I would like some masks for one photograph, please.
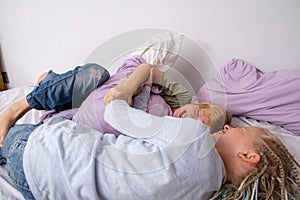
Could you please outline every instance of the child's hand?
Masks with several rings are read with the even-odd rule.
[[[151,68],[150,73],[148,78],[143,85],[138,87],[133,91],[133,88],[129,88],[128,86],[129,78],[124,78],[119,81],[118,85],[110,89],[104,98],[104,104],[106,105],[110,103],[112,101],[117,99],[124,100],[130,105],[132,105],[132,97],[136,95],[142,91],[144,86],[147,85],[149,86],[152,85],[153,75],[153,71]]]
[[[104,100],[104,104],[106,105],[110,103],[111,101],[119,99],[120,100],[125,100],[130,106],[132,103],[132,95],[134,94],[130,94],[129,90],[128,89],[127,84],[128,78],[124,78],[119,81],[118,85],[110,89],[106,95],[105,94]]]
[[[152,68],[151,67],[150,72],[148,79],[145,81],[144,86],[147,86],[152,87],[153,81],[153,77],[154,69]]]
[[[135,96],[139,94],[139,93],[143,91],[144,87],[147,86],[151,88],[153,83],[153,70],[154,72],[153,68],[151,68],[149,73],[150,73],[148,78],[144,83],[143,85],[138,87],[133,94],[133,96]]]
[[[144,85],[139,86],[135,91],[132,96],[135,96],[139,94],[139,93],[143,91],[144,87],[147,86],[151,88],[152,87],[153,79],[153,71],[154,71],[152,67],[150,70],[148,79],[142,84]]]

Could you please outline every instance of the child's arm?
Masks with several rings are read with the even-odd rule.
[[[140,65],[139,65],[128,78],[121,79],[119,83],[126,83],[126,91],[128,99],[127,98],[127,102],[130,106],[132,103],[132,97],[140,93],[143,89],[145,84],[149,85],[150,84],[151,86],[154,79],[154,74],[152,69],[156,69],[152,65],[145,63]],[[106,105],[110,103],[112,99],[112,94],[115,88],[115,87],[109,90],[109,91],[104,98],[104,104]],[[149,79],[150,76],[151,78]],[[151,76],[150,75],[151,72]]]
[[[156,67],[149,64],[142,64],[135,70],[129,78],[129,81],[132,83],[128,85],[135,91],[134,94],[135,96],[137,93],[137,88],[144,85],[146,82],[149,83],[149,77],[150,71],[151,69],[152,77],[152,83],[159,85],[163,91],[163,95],[162,96],[164,99],[168,104],[173,109],[177,108],[183,105],[191,103],[192,99],[192,94],[185,88],[179,83],[172,80],[164,76],[164,73]],[[139,92],[142,90],[140,88]]]
[[[128,92],[132,93],[127,101],[131,106],[132,97],[142,91],[145,83],[149,81],[149,77],[150,71],[152,74],[152,82],[160,86],[163,91],[162,96],[167,103],[173,110],[181,106],[192,102],[192,94],[187,90],[180,84],[169,79],[165,77],[163,72],[156,67],[149,64],[142,64],[136,68],[131,75],[127,80]],[[114,89],[112,88],[105,97],[104,102],[106,106],[111,100],[111,94]]]
[[[129,94],[132,94],[132,96],[138,93],[136,91],[147,82],[149,78],[150,72],[153,67],[152,65],[145,63],[140,65],[133,71],[133,73],[129,76],[127,84]]]

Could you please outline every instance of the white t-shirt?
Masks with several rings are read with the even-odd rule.
[[[122,135],[117,138],[111,134],[103,134],[90,128],[62,118],[55,118],[35,130],[30,137],[24,153],[24,169],[28,183],[36,199],[63,199],[144,199],[207,199],[212,193],[220,188],[225,170],[221,159],[214,147],[214,143],[209,133],[208,127],[198,121],[191,119],[182,119],[170,117],[156,117],[139,110],[135,110],[127,105],[125,101],[115,100],[106,107],[105,118],[108,123],[126,135]]]

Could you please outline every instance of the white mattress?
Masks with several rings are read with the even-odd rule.
[[[300,163],[300,154],[299,150],[300,138],[299,136],[294,135],[288,131],[276,126],[269,123],[255,120],[243,117],[234,117],[233,120],[232,125],[236,126],[253,125],[262,127],[266,128],[275,134],[282,139],[282,140],[286,145],[289,150],[295,155],[295,159]],[[22,195],[15,189],[8,176],[6,166],[0,166],[0,199],[10,200],[23,199]],[[6,107],[10,105],[13,102],[20,99],[33,89],[33,87],[20,87],[14,89],[8,90],[0,93],[0,115],[4,111]],[[31,110],[33,111],[28,112],[24,117],[20,119],[17,123],[35,123],[40,119],[38,118],[42,115],[42,111]]]

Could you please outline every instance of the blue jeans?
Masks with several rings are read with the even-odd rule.
[[[104,68],[96,64],[92,63],[93,64],[87,64],[81,67],[79,66],[74,69],[62,74],[57,74],[50,70],[47,75],[33,91],[27,95],[27,101],[31,107],[40,110],[50,110],[55,109],[57,112],[73,108],[78,108],[90,93],[96,88],[104,83],[110,76],[109,72]]]
[[[7,136],[5,139],[4,146],[0,151],[0,165],[7,164],[8,169],[10,178],[15,185],[17,190],[20,191],[24,198],[28,200],[35,199],[31,192],[24,173],[23,166],[23,155],[27,141],[32,132],[41,124],[31,125],[33,124],[24,124],[20,125],[15,125],[11,127]]]

